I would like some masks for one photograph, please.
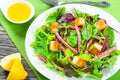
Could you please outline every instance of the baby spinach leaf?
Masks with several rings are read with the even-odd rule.
[[[83,41],[84,40],[88,40],[92,37],[93,33],[93,30],[91,26],[89,25],[86,27],[84,27],[81,33]]]
[[[108,40],[111,46],[113,45],[114,39],[114,31],[109,27],[107,28],[105,28],[103,32],[104,36],[109,36],[109,39]]]
[[[77,36],[77,34],[75,30],[71,30],[70,35],[71,36]]]
[[[72,47],[76,47],[78,42],[77,40],[77,36],[71,36],[67,38],[67,40],[68,44],[72,46]]]
[[[75,30],[71,30],[70,33],[70,35],[67,39],[67,43],[73,47],[76,47],[78,42],[78,39],[77,34]]]

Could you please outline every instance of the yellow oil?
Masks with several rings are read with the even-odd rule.
[[[28,4],[22,3],[15,3],[11,5],[8,9],[7,13],[9,18],[13,21],[18,22],[22,22],[26,20],[30,17],[32,11],[30,7],[31,6],[26,5]]]

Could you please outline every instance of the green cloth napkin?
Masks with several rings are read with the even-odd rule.
[[[22,24],[14,24],[6,20],[6,19],[3,15],[0,9],[0,23],[1,23],[3,27],[6,31],[9,36],[20,52],[30,67],[33,71],[36,76],[37,76],[38,80],[48,80],[48,79],[41,75],[31,64],[27,57],[25,49],[25,39],[26,33],[29,27],[29,26],[36,17],[43,12],[48,9],[52,7],[45,4],[39,0],[27,0],[30,2],[34,5],[35,9],[35,15],[29,22]],[[120,21],[120,17],[119,13],[120,14],[119,10],[120,6],[120,2],[119,1],[109,0],[105,0],[107,1],[112,5],[108,8],[101,8],[104,10],[108,12],[112,15],[119,21]],[[120,70],[110,78],[107,80],[119,80],[120,76]],[[93,1],[101,1],[99,0],[90,0]],[[79,1],[81,0],[72,0],[74,1]],[[66,0],[59,0],[62,1],[68,1]],[[69,0],[71,1],[73,1],[71,0]]]

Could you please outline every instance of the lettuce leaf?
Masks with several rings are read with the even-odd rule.
[[[70,46],[75,47],[77,46],[78,41],[77,40],[77,36],[71,36],[67,38],[67,41]]]
[[[58,8],[55,12],[53,12],[49,15],[48,16],[46,19],[46,23],[49,24],[51,24],[51,22],[57,22],[58,18],[59,20],[61,16],[66,12],[66,8],[64,7],[60,7],[62,8]]]

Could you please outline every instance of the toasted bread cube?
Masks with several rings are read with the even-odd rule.
[[[81,26],[85,25],[85,19],[83,18],[76,18],[75,21],[75,26]]]
[[[79,56],[74,56],[74,59],[73,57],[72,63],[81,68],[85,67],[86,62],[78,57]]]
[[[59,47],[59,43],[56,41],[51,41],[49,47],[50,50],[53,51],[58,51]]]
[[[107,27],[109,26],[105,23],[105,21],[101,19],[99,20],[95,23],[95,26],[100,30],[102,30],[106,28]]]
[[[58,32],[58,23],[56,22],[52,22],[50,29],[51,33],[55,33]]]
[[[89,50],[92,54],[97,55],[101,52],[103,45],[100,44],[96,42],[92,45],[92,48],[91,46]]]

